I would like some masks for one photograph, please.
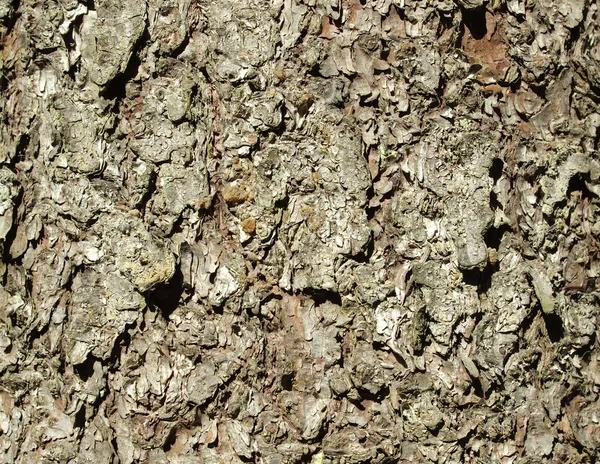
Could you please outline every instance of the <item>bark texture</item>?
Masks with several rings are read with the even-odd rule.
[[[0,0],[0,463],[186,464],[191,463],[505,463],[596,462],[600,446],[599,254],[600,224],[600,1],[591,0]]]

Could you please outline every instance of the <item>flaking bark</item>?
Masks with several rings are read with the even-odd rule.
[[[600,3],[596,0],[247,0],[94,0],[0,0],[0,462],[5,463],[362,463],[597,462],[600,445],[599,255],[600,219]]]

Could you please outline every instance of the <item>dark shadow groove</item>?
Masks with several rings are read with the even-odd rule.
[[[543,316],[544,321],[549,338],[552,343],[558,342],[563,338],[564,334],[564,330],[562,321],[560,317],[556,314],[548,314],[544,313]]]
[[[342,301],[340,294],[336,292],[328,290],[307,288],[303,290],[306,295],[311,297],[317,306],[321,305],[327,302],[330,302],[341,307]]]
[[[170,281],[159,285],[148,294],[148,304],[157,308],[161,313],[165,320],[169,320],[170,315],[175,311],[179,304],[181,297],[184,292],[184,284],[182,272],[178,266]]]
[[[474,39],[479,40],[485,37],[487,33],[487,28],[485,15],[486,11],[484,7],[480,7],[472,10],[462,10],[463,18],[463,22],[471,34]]]

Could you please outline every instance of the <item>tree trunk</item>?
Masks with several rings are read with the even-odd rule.
[[[600,2],[596,0],[165,0],[0,0],[0,349],[0,462],[5,463],[414,463],[468,463],[595,462],[600,448],[599,252],[600,220]]]

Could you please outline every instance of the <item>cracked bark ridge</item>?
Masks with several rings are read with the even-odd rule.
[[[597,462],[600,447],[599,252],[600,220],[600,3],[596,0],[548,1],[498,0],[170,0],[164,1],[0,0],[0,463],[330,463]]]

